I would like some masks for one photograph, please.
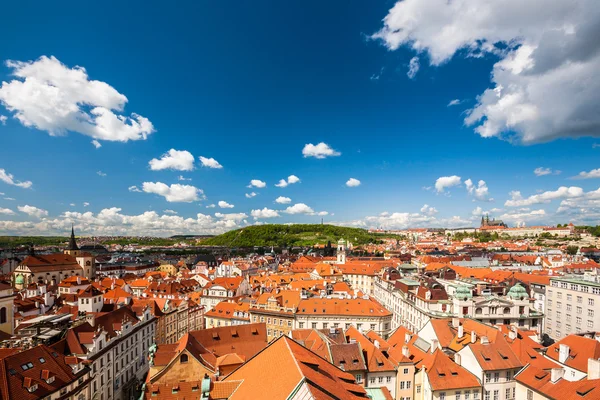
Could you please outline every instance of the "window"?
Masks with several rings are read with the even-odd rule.
[[[533,391],[531,389],[527,389],[527,400],[533,400]]]
[[[582,296],[577,296],[577,303],[582,303]]]
[[[572,305],[571,304],[567,304],[567,311],[571,311],[572,309]]]
[[[578,305],[577,310],[577,314],[582,314],[582,307],[579,307]]]
[[[409,369],[408,368],[404,368],[403,371],[404,374],[408,374],[409,373]]]
[[[180,357],[180,363],[187,363],[188,361],[188,355],[186,354],[182,354]]]
[[[465,400],[470,400],[470,391],[468,390],[467,389],[464,393]]]
[[[457,391],[456,390],[455,395],[456,400],[461,400],[461,391]]]
[[[572,301],[572,295],[571,294],[567,294],[567,301]]]
[[[375,384],[375,377],[371,377],[370,380],[370,384]]]
[[[386,378],[386,383],[390,383],[391,381],[391,377],[389,376],[387,377]]]
[[[311,324],[312,328],[313,329],[317,329],[317,324],[318,323],[314,322]]]
[[[378,383],[383,383],[383,377],[379,376],[381,377],[378,377]]]
[[[511,390],[509,387],[507,390],[506,388],[505,399],[507,399],[507,400],[511,398]]]
[[[356,382],[359,384],[363,383],[362,382],[362,374],[358,374],[354,377],[356,378]]]
[[[490,382],[491,378],[491,374],[490,373],[486,373],[485,376],[485,381],[486,383]]]
[[[0,310],[0,324],[3,324],[7,322],[7,309],[6,307],[2,307]]]
[[[594,299],[590,298],[588,300],[588,305],[590,306],[594,306]]]
[[[499,372],[495,372],[494,374],[493,381],[495,383],[499,382],[499,378],[500,374]]]
[[[416,393],[419,394],[421,393],[421,385],[417,385],[416,388]]]
[[[590,309],[588,309],[588,315],[589,317],[593,317],[594,315],[594,310]]]
[[[506,373],[506,380],[509,381],[512,379],[512,372],[511,370],[507,370]]]
[[[486,390],[484,393],[484,400],[490,400],[491,394],[489,393],[491,392]]]
[[[446,393],[444,392],[440,392],[439,397],[440,400],[445,400],[446,398]]]
[[[499,400],[499,390],[494,390],[493,393],[493,400]]]

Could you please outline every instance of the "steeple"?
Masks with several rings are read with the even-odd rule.
[[[67,250],[79,250],[79,249],[76,242],[74,232],[74,227],[72,224],[72,230],[69,242],[69,246],[68,246]]]

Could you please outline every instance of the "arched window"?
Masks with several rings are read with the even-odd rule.
[[[0,310],[0,324],[3,324],[7,322],[7,309],[6,307],[2,307]]]
[[[91,266],[91,262],[90,261],[86,261],[86,266]]]
[[[186,354],[182,354],[180,357],[180,363],[187,363],[188,361],[188,355]]]
[[[503,311],[504,311],[504,314],[509,314],[510,312],[511,311],[509,307],[505,307]]]
[[[482,309],[478,307],[477,309],[476,307],[475,314],[478,315],[482,314]]]

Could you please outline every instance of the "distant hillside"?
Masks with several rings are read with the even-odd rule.
[[[31,243],[35,246],[59,246],[63,245],[68,242],[69,238],[67,237],[45,236],[0,236],[0,248],[13,248],[23,246],[29,246]]]
[[[283,225],[271,224],[273,225],[251,226],[228,232],[203,241],[201,245],[236,247],[271,246],[310,246],[316,244],[325,244],[330,240],[334,247],[339,239],[343,238],[355,244],[365,244],[379,241],[386,236],[378,234],[372,234],[363,229],[319,224],[305,224]]]

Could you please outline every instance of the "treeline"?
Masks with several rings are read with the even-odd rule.
[[[372,234],[363,229],[319,224],[301,224],[285,225],[269,224],[271,225],[251,226],[231,231],[202,241],[201,245],[236,247],[273,246],[280,247],[309,246],[316,244],[325,244],[331,240],[333,248],[337,245],[337,241],[342,238],[356,245],[374,243],[382,243],[382,239],[388,236],[380,234]]]

